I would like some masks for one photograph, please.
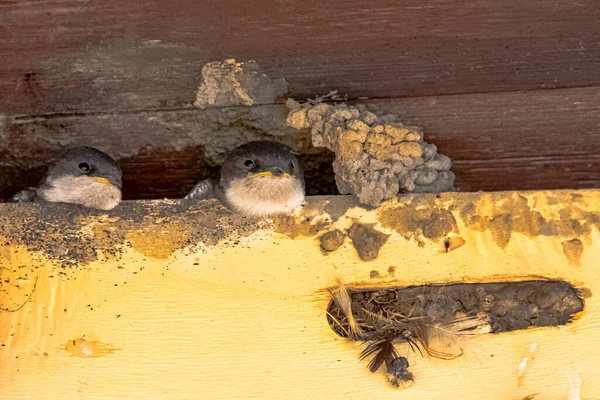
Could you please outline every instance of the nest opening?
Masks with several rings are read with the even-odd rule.
[[[430,285],[378,290],[359,290],[349,289],[348,293],[353,316],[359,328],[368,336],[385,336],[394,324],[409,324],[413,321],[434,326],[454,324],[457,329],[479,329],[486,333],[498,333],[537,327],[564,325],[572,321],[575,315],[583,310],[584,302],[580,291],[568,282],[551,280],[529,280],[531,281],[494,283],[471,283],[440,285]],[[346,312],[334,298],[329,304],[327,318],[330,326],[339,336],[354,338],[349,334],[353,329],[349,323]],[[469,324],[461,325],[461,321],[468,321],[473,319]],[[375,323],[379,318],[381,326]]]

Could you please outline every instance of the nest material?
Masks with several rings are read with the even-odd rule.
[[[315,147],[324,147],[336,153],[336,158],[333,164],[337,186],[340,194],[352,194],[363,204],[376,207],[383,201],[394,198],[399,192],[432,193],[455,190],[454,186],[455,176],[450,170],[452,164],[450,158],[437,152],[437,146],[423,141],[423,132],[418,128],[405,125],[392,115],[388,115],[380,117],[367,110],[365,105],[332,104],[322,103],[323,98],[301,104],[291,99],[286,103],[290,110],[286,122],[288,126],[298,129],[311,129],[312,142]]]
[[[532,281],[474,284],[459,284],[374,290],[348,290],[342,282],[329,289],[332,299],[327,310],[327,319],[332,329],[340,336],[364,343],[365,347],[360,356],[361,361],[370,358],[368,369],[374,373],[385,364],[389,381],[394,387],[402,388],[414,383],[413,376],[408,370],[408,360],[401,358],[394,345],[405,343],[414,353],[442,359],[453,359],[462,355],[464,339],[476,335],[526,329],[532,326],[550,326],[563,325],[571,321],[575,314],[583,310],[584,305],[577,289],[567,282],[561,281],[540,280]]]
[[[439,309],[432,312],[435,316],[427,314],[412,316],[417,307],[413,307],[407,312],[394,306],[399,294],[393,291],[380,291],[370,292],[370,299],[366,300],[362,293],[350,292],[340,280],[338,285],[329,289],[333,299],[328,308],[328,321],[333,330],[341,336],[363,342],[366,346],[360,356],[360,360],[371,358],[367,368],[374,374],[385,364],[388,381],[396,388],[405,388],[414,384],[413,374],[408,370],[409,364],[407,358],[399,355],[393,342],[406,342],[412,350],[422,355],[445,359],[452,359],[463,355],[459,335],[478,334],[491,331],[489,315],[482,313],[476,316],[459,316],[447,302],[436,298],[434,302],[445,309],[441,314]]]

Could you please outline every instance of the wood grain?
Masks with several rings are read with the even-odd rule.
[[[42,212],[36,205],[0,205],[2,241],[0,260],[3,266],[0,306],[24,305],[20,312],[0,312],[0,356],[3,397],[15,399],[58,397],[96,399],[162,398],[211,399],[236,398],[439,399],[442,392],[447,399],[522,399],[537,392],[537,398],[568,398],[575,391],[582,398],[598,398],[597,360],[600,355],[600,280],[596,267],[600,255],[598,218],[591,230],[578,236],[585,245],[576,268],[563,252],[562,241],[574,239],[574,226],[563,219],[600,211],[600,191],[566,191],[560,192],[464,193],[410,197],[376,210],[364,210],[344,197],[309,198],[309,204],[288,226],[314,224],[314,231],[292,238],[267,219],[261,230],[245,219],[234,220],[211,203],[190,213],[167,201],[126,203],[106,215],[68,216],[49,226],[53,234],[32,236],[24,243],[14,238],[24,236],[11,221],[53,221],[53,206]],[[423,358],[400,345],[398,350],[409,358],[416,385],[401,392],[390,387],[383,373],[371,374],[357,358],[363,346],[340,338],[328,327],[325,310],[330,299],[327,290],[338,278],[351,287],[391,287],[453,282],[493,282],[534,278],[566,279],[588,294],[583,312],[570,325],[475,337],[465,342],[466,354],[453,361]],[[456,219],[456,233],[465,241],[464,245],[446,254],[442,242],[420,237],[417,226],[389,229],[380,224],[382,213],[394,214],[425,203],[428,211],[447,210]],[[344,231],[358,221],[391,235],[374,261],[362,262],[349,239],[333,253],[323,254],[317,237],[333,227]],[[119,252],[65,269],[55,264],[68,235],[78,231],[89,249],[110,249],[111,238],[105,230],[131,243]],[[511,241],[500,247],[494,230],[475,228],[461,216],[466,206],[484,219],[500,215],[527,220],[505,231]],[[182,246],[195,228],[215,227],[214,234],[223,238],[217,243],[193,241]],[[566,229],[538,232],[530,220],[561,224]],[[331,225],[319,228],[325,210]],[[526,366],[519,378],[519,367],[527,356]],[[37,287],[29,301],[25,302],[36,281]],[[528,205],[523,208],[510,207],[515,202]]]
[[[426,140],[437,145],[440,151],[453,159],[458,186],[461,190],[474,191],[579,188],[600,188],[600,88],[580,88],[538,91],[455,95],[381,100],[364,102],[376,112],[391,112],[424,129]],[[310,147],[310,135],[306,132],[295,133],[282,127],[286,109],[283,105],[260,106],[252,111],[182,109],[174,111],[52,116],[11,118],[6,121],[4,140],[0,145],[2,175],[1,196],[8,197],[20,188],[37,184],[43,173],[43,165],[66,145],[93,145],[120,159],[125,173],[125,196],[129,199],[166,197],[181,197],[201,178],[214,175],[217,169],[205,163],[204,150],[224,149],[240,140],[263,138],[288,141],[303,152],[309,178],[315,182],[309,184],[311,195],[336,193],[330,167],[331,157]],[[222,118],[236,114],[241,118]]]
[[[453,159],[458,186],[463,190],[520,190],[600,187],[600,88],[583,88],[582,89],[459,95],[390,100],[372,103],[375,110],[397,113],[412,123],[424,127],[426,140],[437,145],[440,151]]]
[[[329,2],[274,0],[192,1],[188,0],[106,1],[100,3],[81,0],[40,0],[26,2],[0,1],[0,54],[4,55],[0,72],[0,113],[27,115],[67,112],[90,112],[112,110],[151,110],[185,106],[192,101],[204,62],[231,57],[241,60],[256,59],[272,77],[285,77],[290,83],[290,95],[300,99],[337,90],[351,98],[365,97],[378,98],[587,86],[600,84],[600,12],[595,1],[543,0],[534,2],[482,0],[467,2],[460,0],[359,1],[355,0]]]

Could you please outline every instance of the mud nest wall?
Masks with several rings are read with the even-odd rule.
[[[467,284],[456,284],[440,286],[427,286],[381,290],[350,291],[351,305],[359,324],[361,315],[374,315],[386,320],[404,323],[408,321],[427,322],[433,325],[458,321],[470,316],[489,321],[489,333],[499,333],[536,327],[564,325],[571,321],[577,313],[583,310],[584,304],[581,294],[568,282],[545,280],[518,282]],[[347,317],[337,303],[332,301],[329,306],[328,320],[333,330],[340,335],[346,337],[349,329]],[[366,322],[366,332],[374,328]],[[332,316],[338,323],[334,323]]]

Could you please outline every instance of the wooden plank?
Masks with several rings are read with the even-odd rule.
[[[310,147],[309,132],[296,132],[282,128],[287,109],[283,106],[261,106],[248,109],[235,108],[198,110],[194,109],[146,113],[50,116],[34,118],[7,118],[4,141],[0,142],[0,167],[4,172],[0,177],[4,181],[0,188],[0,197],[9,197],[20,188],[37,184],[43,173],[43,165],[65,145],[93,145],[120,159],[124,170],[125,197],[129,199],[168,197],[181,197],[201,178],[214,175],[215,154],[248,140],[262,138],[285,141],[303,152],[309,179],[310,194],[335,194],[330,155]],[[459,95],[370,101],[366,103],[377,112],[391,112],[414,124],[424,128],[426,140],[437,145],[440,151],[453,159],[458,187],[462,190],[499,190],[581,188],[600,187],[600,88],[581,88],[541,91]],[[213,161],[210,166],[206,164],[205,150]]]
[[[482,0],[468,3],[457,0],[362,1],[304,2],[248,0],[221,1],[151,0],[89,2],[82,0],[40,0],[26,2],[6,1],[0,2],[0,53],[3,57],[0,79],[0,113],[30,115],[111,110],[153,110],[184,106],[192,103],[203,63],[229,57],[243,60],[256,59],[272,77],[285,77],[290,83],[290,96],[302,99],[336,89],[352,98],[365,97],[373,98],[537,89],[598,85],[600,81],[599,11],[595,3],[587,1],[545,0],[535,2]]]
[[[600,279],[596,269],[600,253],[600,191],[473,193],[411,196],[370,211],[358,207],[347,197],[313,197],[301,213],[290,219],[258,220],[233,217],[210,201],[189,209],[173,201],[129,202],[106,214],[60,206],[0,205],[0,221],[2,277],[0,304],[3,308],[23,307],[17,312],[0,312],[0,357],[3,396],[14,399],[57,397],[94,399],[115,398],[378,398],[461,399],[521,399],[536,393],[538,398],[591,398],[598,397],[597,361],[600,356]],[[533,277],[567,280],[587,293],[584,311],[568,326],[525,330],[473,338],[466,343],[467,354],[453,361],[422,358],[400,347],[409,358],[416,385],[401,392],[390,387],[383,373],[372,374],[357,360],[361,345],[338,337],[327,324],[325,310],[330,299],[326,289],[340,279],[352,287],[392,287],[434,283],[524,280]],[[318,237],[332,228],[346,229],[355,222],[373,224],[374,228],[390,235],[373,261],[362,262],[349,238],[338,250],[323,255]],[[576,261],[561,243],[578,238],[584,246]],[[466,243],[447,254],[442,243],[447,236],[460,236]],[[438,223],[438,216],[443,214],[450,224]],[[499,216],[513,224],[495,224]],[[523,372],[519,378],[519,367],[529,357]]]
[[[439,151],[453,158],[458,187],[464,190],[513,190],[583,188],[600,188],[600,88],[584,88],[580,89],[504,93],[443,96],[373,102],[373,108],[379,112],[390,112],[399,114],[412,123],[425,129],[425,140],[438,145]]]

